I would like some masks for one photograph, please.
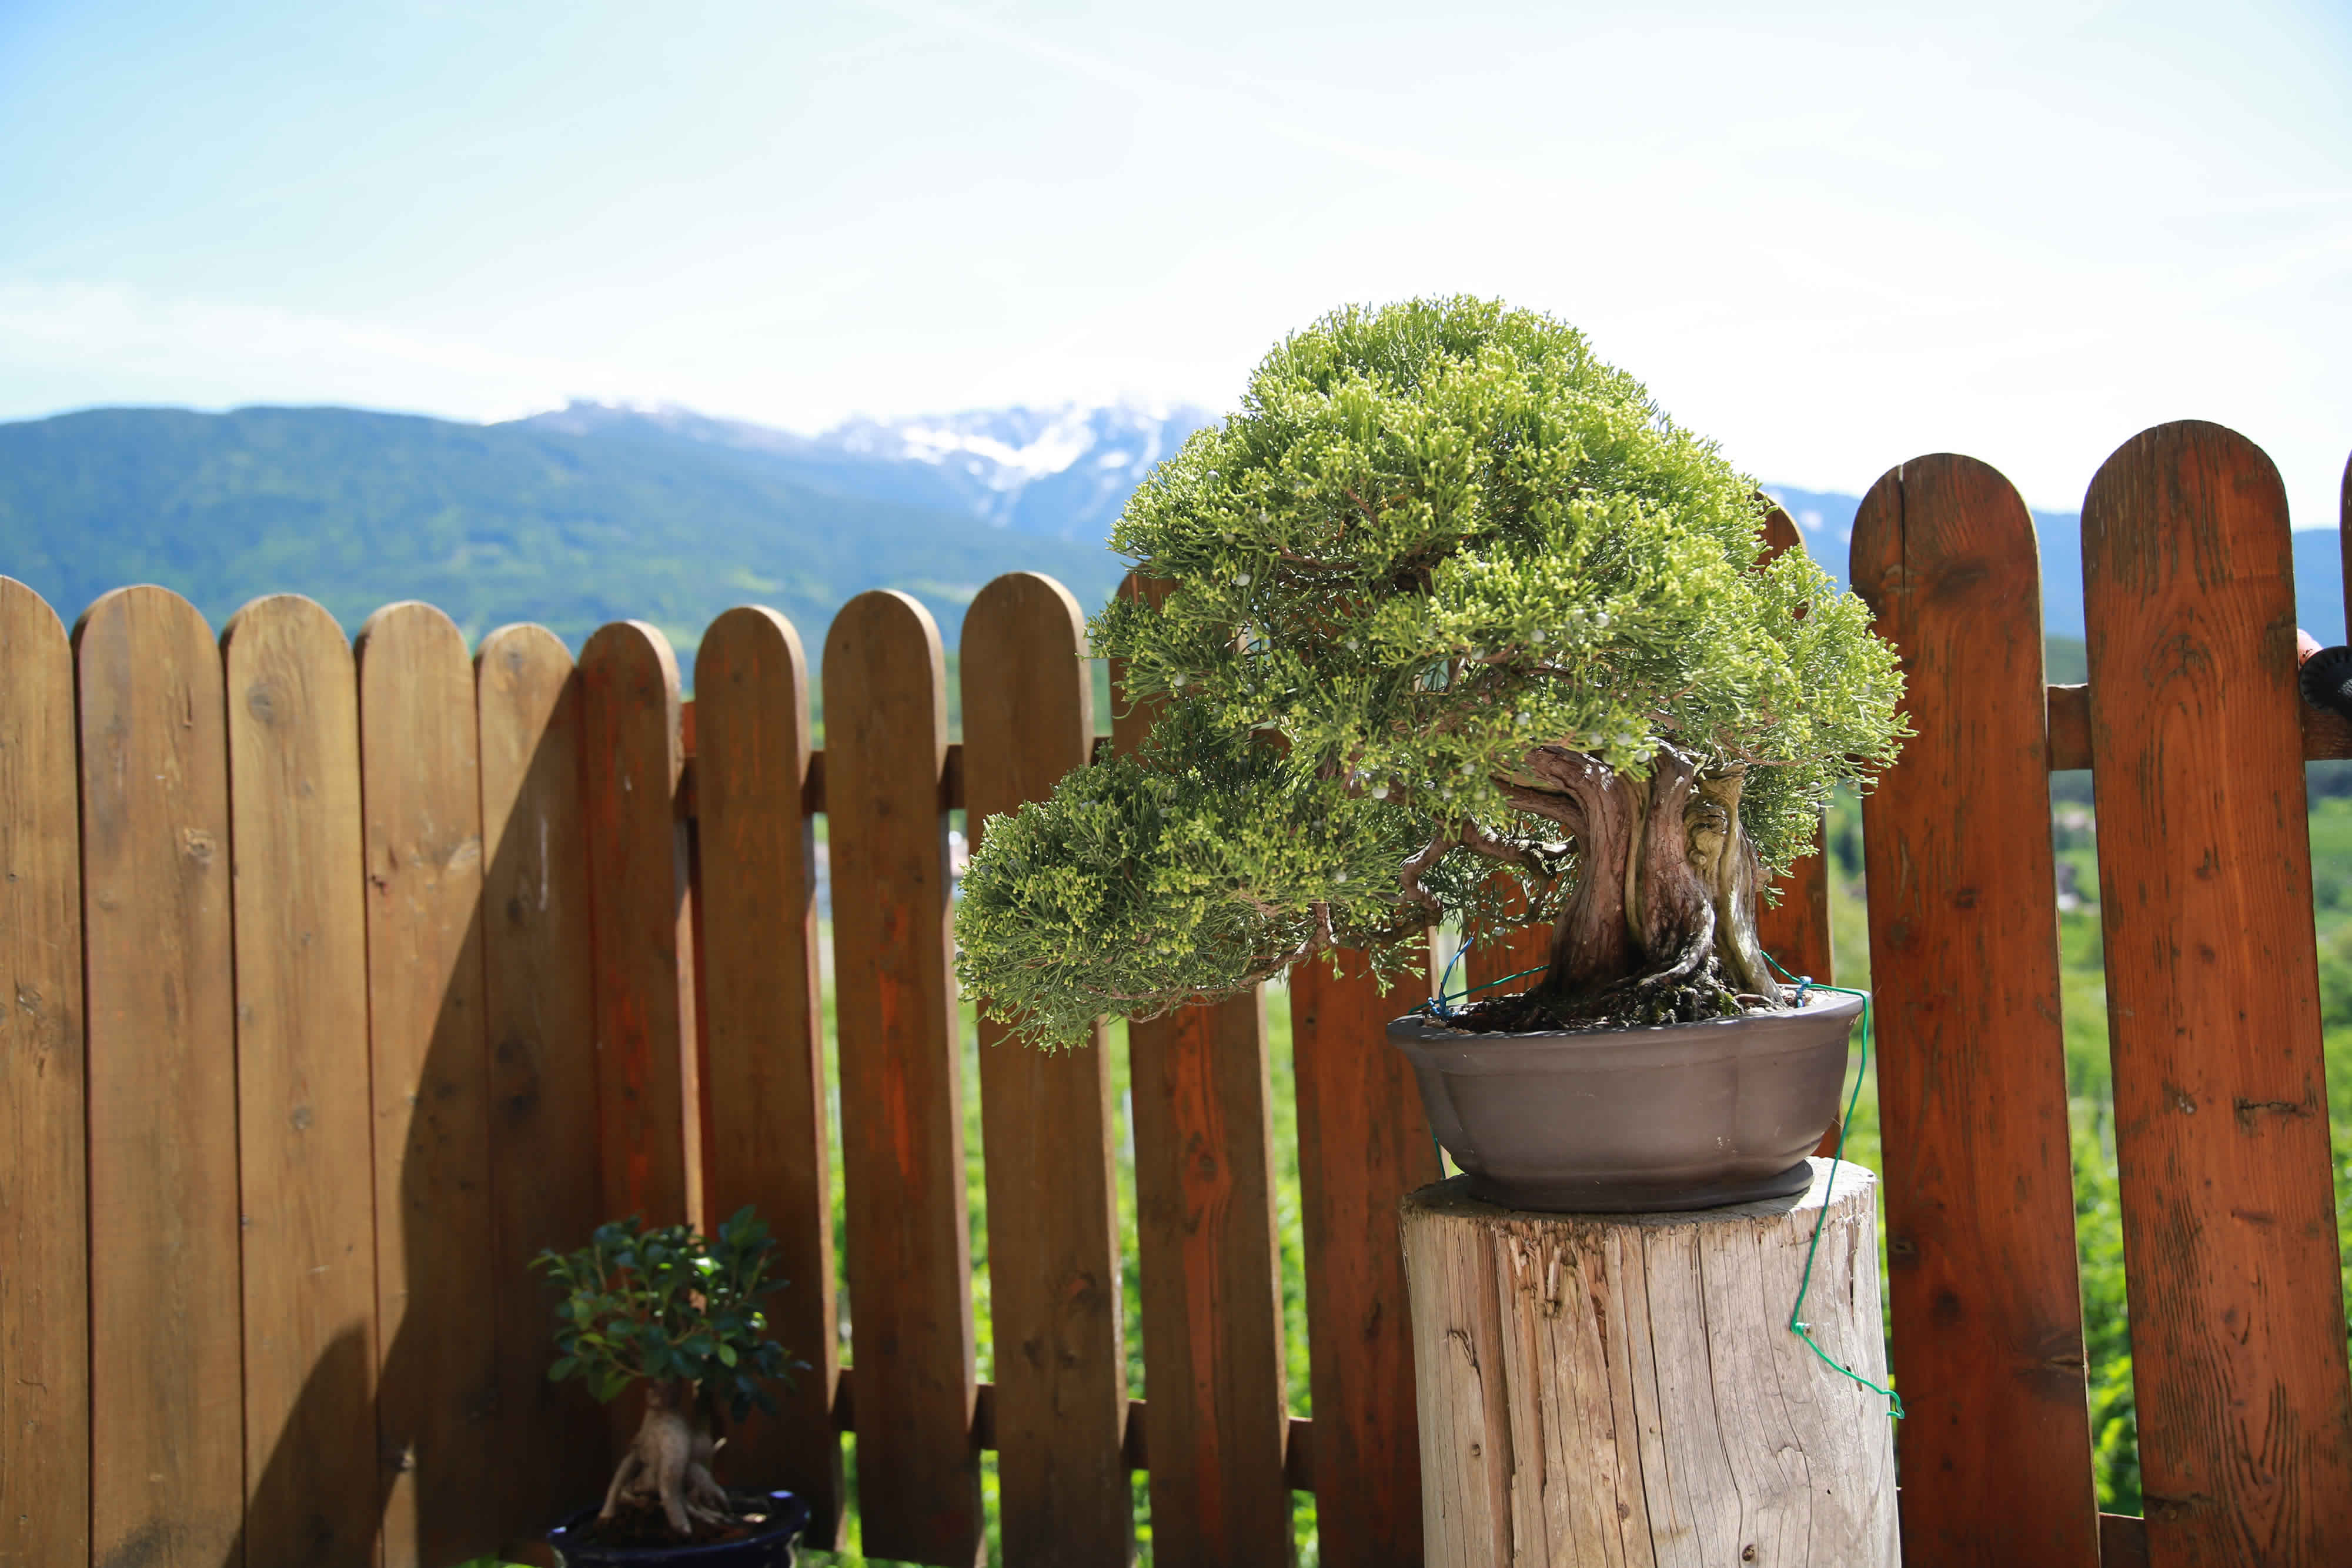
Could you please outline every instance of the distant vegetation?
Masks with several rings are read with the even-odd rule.
[[[220,415],[166,410],[105,410],[0,426],[0,570],[39,591],[69,623],[100,592],[131,582],[158,582],[186,595],[217,627],[246,601],[269,591],[299,591],[319,601],[350,630],[384,602],[420,598],[446,610],[471,639],[507,621],[539,621],[576,646],[600,623],[631,617],[656,622],[688,659],[708,621],[734,603],[766,602],[793,619],[816,659],[833,612],[853,594],[874,586],[904,589],[932,610],[952,648],[966,601],[994,575],[1025,568],[1058,577],[1091,611],[1113,591],[1124,569],[1105,547],[1002,529],[947,510],[834,493],[790,482],[758,451],[618,434],[584,435],[527,424],[483,426],[344,409],[250,409]]]

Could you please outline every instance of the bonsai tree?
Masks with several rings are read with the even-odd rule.
[[[776,1410],[762,1379],[789,1379],[791,1364],[782,1347],[764,1336],[765,1319],[756,1303],[784,1283],[764,1278],[772,1244],[767,1227],[745,1207],[706,1239],[682,1224],[647,1228],[635,1218],[599,1226],[587,1247],[567,1256],[544,1251],[534,1262],[563,1288],[551,1379],[582,1378],[599,1401],[608,1403],[634,1384],[645,1385],[645,1416],[615,1470],[598,1517],[605,1524],[631,1511],[659,1514],[672,1537],[691,1540],[697,1525],[721,1529],[736,1520],[711,1471],[720,1405],[740,1421],[754,1407]]]
[[[1758,893],[1811,844],[1820,810],[1841,781],[1863,782],[1892,758],[1901,730],[1895,653],[1801,549],[1763,559],[1764,500],[1712,445],[1671,423],[1633,378],[1596,360],[1580,332],[1544,316],[1455,298],[1336,312],[1276,348],[1255,371],[1239,413],[1195,436],[1130,499],[1111,540],[1155,591],[1115,601],[1090,623],[1095,652],[1124,662],[1125,694],[1159,716],[1139,754],[1070,774],[1047,799],[989,823],[959,908],[960,973],[1004,1020],[1044,1045],[1076,1041],[1099,1013],[1149,1018],[1191,999],[1237,992],[1335,946],[1370,950],[1377,974],[1400,973],[1409,940],[1454,915],[1491,927],[1514,891],[1556,928],[1549,968],[1520,995],[1469,1010],[1455,1021],[1496,1030],[1691,1019],[1789,1005],[1755,937]]]

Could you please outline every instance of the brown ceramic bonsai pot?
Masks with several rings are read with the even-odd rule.
[[[1664,1212],[1710,1207],[1800,1193],[1811,1179],[1806,1159],[1834,1119],[1846,1063],[1849,1030],[1864,1005],[1861,997],[1815,991],[1800,1010],[1671,1025],[1517,1034],[1458,1031],[1423,1013],[1391,1023],[1388,1036],[1412,1061],[1433,1130],[1483,1199],[1514,1208],[1555,1212]]]

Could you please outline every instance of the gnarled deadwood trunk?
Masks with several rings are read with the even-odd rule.
[[[1505,787],[1516,804],[1559,823],[1578,849],[1577,882],[1558,923],[1549,971],[1528,998],[1558,1018],[1654,1021],[1688,1020],[1737,1011],[1746,1000],[1780,1006],[1784,998],[1758,943],[1754,914],[1761,868],[1738,817],[1743,771],[1702,772],[1692,759],[1672,747],[1659,748],[1647,778],[1630,777],[1578,750],[1550,745],[1532,751]]]

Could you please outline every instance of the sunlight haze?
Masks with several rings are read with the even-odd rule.
[[[2147,424],[2195,416],[2238,427],[2279,462],[2299,526],[2333,524],[2352,420],[2352,15],[2340,6],[2045,4],[1891,14],[1884,7],[1235,5],[1150,8],[1015,4],[236,5],[0,1],[0,420],[103,404],[346,403],[487,421],[589,398],[665,403],[804,431],[868,415],[1130,396],[1225,410],[1268,345],[1338,303],[1466,291],[1562,316],[1744,467],[1774,482],[1854,493],[1905,457],[1959,449],[2001,467],[2036,506],[2074,509],[2105,455]]]

